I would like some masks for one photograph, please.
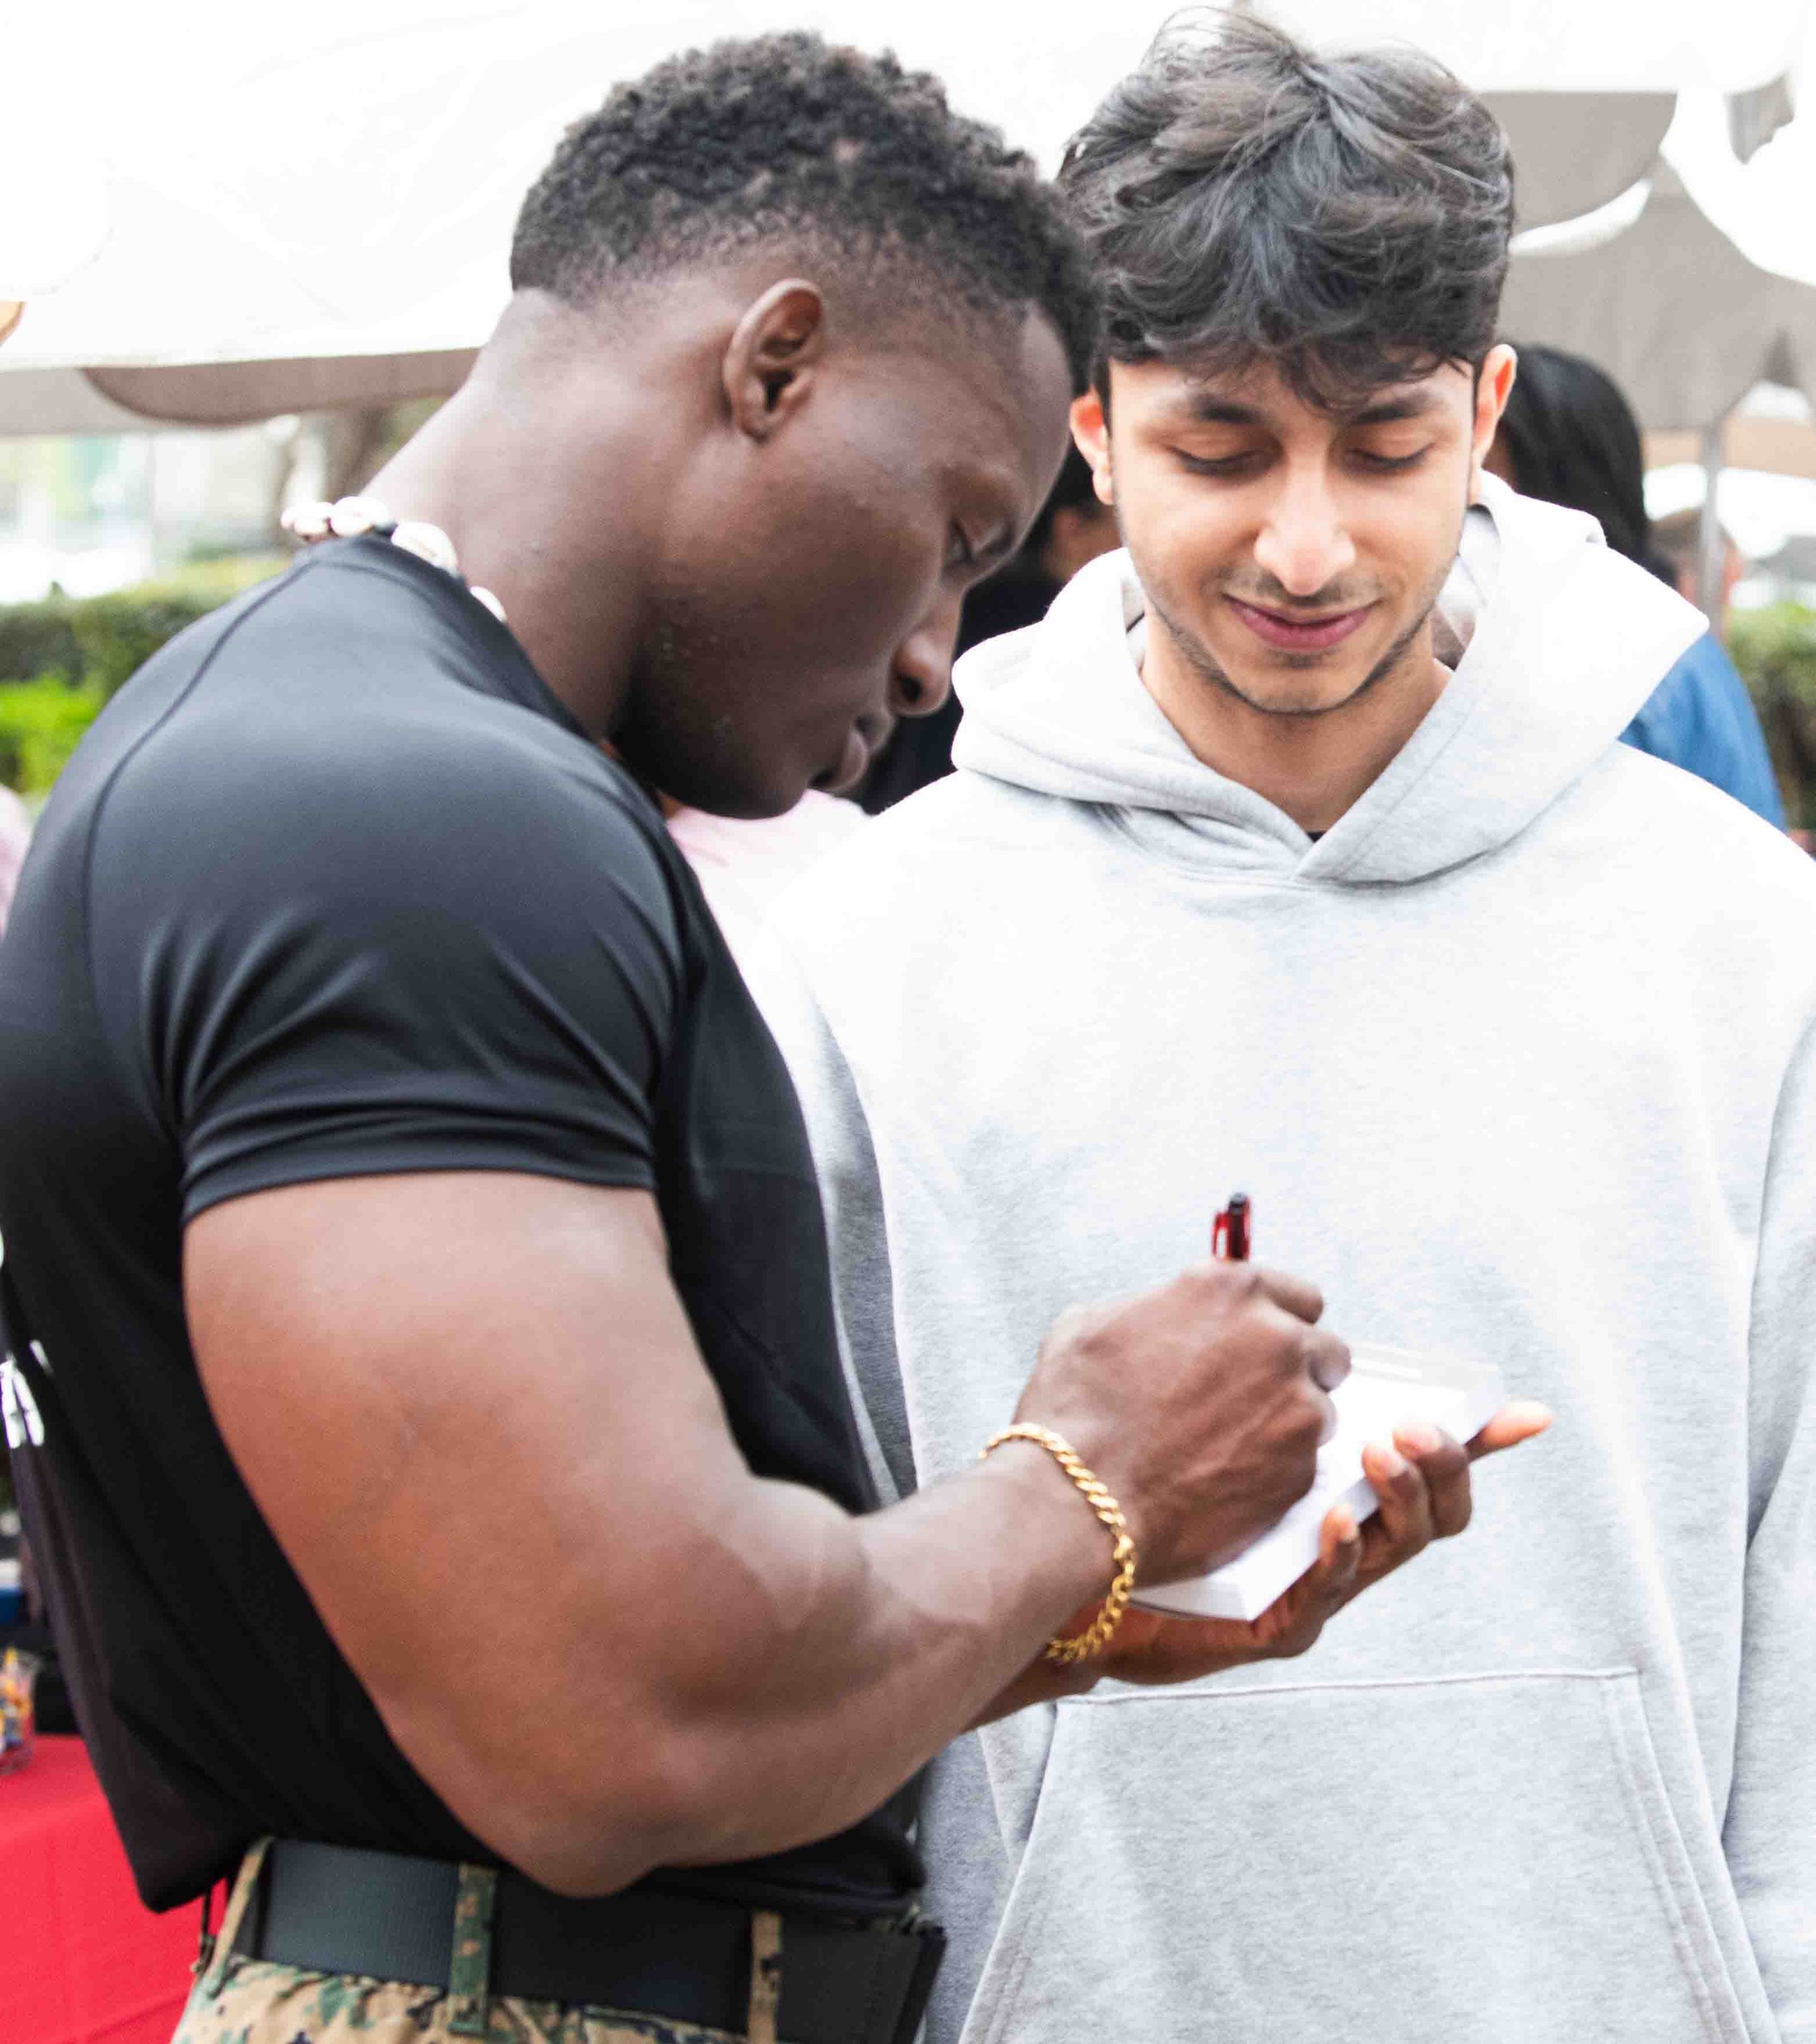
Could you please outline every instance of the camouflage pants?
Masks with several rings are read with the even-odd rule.
[[[234,1958],[217,1984],[198,1981],[173,2044],[468,2044],[450,2031],[451,1997],[428,1988],[346,1976],[314,1973],[277,1964]],[[486,2010],[486,2044],[733,2044],[728,2033],[655,2018],[512,1998],[492,1998]]]
[[[484,1869],[463,1869],[455,1926],[452,1981],[447,1990],[344,1974],[327,1974],[232,1954],[234,1938],[257,1882],[265,1849],[260,1844],[246,1856],[214,1949],[198,1976],[171,2044],[743,2044],[743,2035],[646,2015],[487,1994],[492,1876]],[[753,1988],[750,2038],[758,2044],[775,2044],[774,2012],[778,1984],[769,1967],[759,1965]]]

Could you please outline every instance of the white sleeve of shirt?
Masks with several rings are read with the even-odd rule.
[[[1768,1168],[1750,1327],[1749,1533],[1734,1772],[1724,1833],[1726,1856],[1766,1988],[1786,2044],[1816,2044],[1816,1020],[1806,1029],[1781,1093]]]

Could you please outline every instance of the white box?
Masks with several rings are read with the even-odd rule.
[[[1336,1504],[1347,1504],[1359,1523],[1378,1509],[1378,1500],[1361,1467],[1362,1450],[1369,1443],[1389,1442],[1395,1427],[1423,1421],[1439,1427],[1461,1443],[1472,1438],[1506,1400],[1504,1386],[1498,1369],[1372,1344],[1354,1346],[1351,1374],[1332,1396],[1338,1423],[1334,1437],[1319,1450],[1314,1486],[1279,1522],[1231,1561],[1207,1575],[1142,1589],[1134,1600],[1140,1606],[1180,1615],[1245,1619],[1257,1618],[1316,1562],[1322,1521]]]

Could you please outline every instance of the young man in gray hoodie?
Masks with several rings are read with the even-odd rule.
[[[1475,1537],[1387,1591],[1298,1666],[1245,1668],[1165,1692],[1114,1683],[991,1727],[939,1764],[926,1835],[954,1950],[931,2044],[1231,2039],[1233,2044],[1705,2044],[1816,2037],[1816,866],[1736,802],[1618,740],[1702,620],[1574,514],[1517,498],[1482,469],[1516,365],[1493,340],[1513,206],[1505,144],[1488,113],[1445,72],[1409,53],[1323,60],[1254,23],[1164,40],[1074,142],[1064,175],[1104,267],[1109,360],[1073,421],[1127,544],[1081,573],[1042,623],[961,663],[958,773],[887,816],[785,905],[779,927],[803,985],[776,1000],[827,1189],[847,1360],[866,1392],[878,1474],[900,1490],[958,1469],[1009,1410],[1043,1327],[1066,1303],[1144,1284],[1193,1252],[1231,1187],[1252,1193],[1262,1251],[1323,1273],[1333,1313],[1352,1335],[1489,1362],[1558,1413],[1556,1435],[1483,1496]]]

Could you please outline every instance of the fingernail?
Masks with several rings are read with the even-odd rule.
[[[1416,1424],[1396,1428],[1396,1440],[1410,1454],[1422,1456],[1435,1453],[1442,1445],[1442,1436],[1433,1428],[1423,1424]]]
[[[1373,1444],[1373,1454],[1377,1463],[1381,1480],[1384,1481],[1394,1481],[1405,1474],[1408,1467],[1407,1461],[1392,1446],[1384,1443]]]

